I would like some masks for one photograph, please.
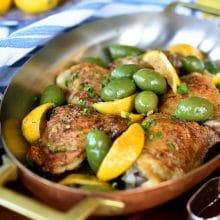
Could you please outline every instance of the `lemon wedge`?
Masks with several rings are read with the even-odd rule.
[[[139,122],[143,119],[144,115],[140,114],[137,114],[129,112],[122,111],[120,115],[122,118],[127,118],[131,120],[133,122]]]
[[[215,85],[218,86],[220,85],[220,73],[217,73],[213,78],[212,80]]]
[[[20,124],[20,120],[16,119],[8,119],[4,121],[3,128],[3,133],[5,140],[6,143],[12,153],[20,160],[26,159],[25,158],[25,156],[28,148],[27,143],[21,133]]]
[[[14,0],[15,5],[20,9],[25,12],[31,14],[36,14],[50,10],[51,10],[58,6],[60,0],[26,0]]]
[[[60,184],[65,185],[90,185],[105,186],[109,187],[111,186],[107,183],[100,180],[95,176],[87,176],[84,174],[70,174],[67,176],[59,182]]]
[[[135,95],[131,95],[131,96],[124,98],[112,101],[102,102],[100,102],[93,104],[93,107],[99,112],[103,114],[112,114],[121,115],[122,110],[123,111],[126,112],[130,112],[132,111],[134,107],[134,103]]]
[[[149,50],[144,54],[142,59],[151,65],[155,70],[156,71],[166,78],[167,81],[169,85],[172,89],[175,94],[177,91],[177,86],[179,86],[181,82],[180,83],[180,79],[175,69],[168,59],[167,57],[162,51],[158,50]]]
[[[8,13],[8,11],[10,8],[12,4],[12,0],[0,0],[0,14],[5,14],[7,11]]]
[[[172,45],[169,49],[168,47],[168,51],[176,53],[179,53],[183,55],[184,56],[188,56],[192,55],[197,57],[198,58],[202,60],[205,58],[204,54],[197,48],[192,46],[188,44],[174,44],[176,45]]]
[[[23,135],[25,138],[29,143],[33,143],[37,141],[40,137],[41,131],[43,128],[46,122],[45,120],[46,112],[54,106],[54,104],[52,103],[47,103],[36,107],[22,120],[22,131]]]
[[[102,162],[99,168],[97,175],[97,177],[101,180],[105,181],[113,179],[117,177],[123,173],[131,167],[136,160],[140,154],[143,148],[144,144],[144,131],[142,127],[138,123],[134,123],[120,136],[115,140],[112,146]]]

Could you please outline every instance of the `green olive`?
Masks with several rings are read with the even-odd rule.
[[[187,56],[182,59],[182,66],[184,70],[188,73],[192,72],[196,72],[203,73],[205,67],[203,62],[198,58],[195,56]]]
[[[132,79],[126,78],[120,78],[122,79],[117,79],[113,80],[105,86],[102,90],[101,94],[101,98],[105,101],[112,101],[112,100],[124,98],[133,94],[136,90],[135,84]]]
[[[104,68],[107,68],[107,66],[101,58],[97,57],[86,57],[82,59],[82,62],[84,62],[96,64]]]
[[[154,92],[150,91],[141,91],[135,98],[135,108],[138,113],[148,114],[146,113],[153,111],[157,111],[158,101],[159,101],[157,96]]]
[[[207,100],[207,99],[200,97],[191,97],[181,100],[176,109],[175,114],[176,117],[182,119],[189,121],[203,121],[208,119],[211,117],[212,117],[214,110],[214,105]]]
[[[124,57],[129,56],[137,56],[143,53],[144,52],[140,49],[136,47],[132,46],[116,44],[114,45],[109,46],[109,50],[110,56],[113,60],[115,59]]]
[[[220,67],[215,63],[209,60],[205,60],[204,63],[206,69],[212,74],[216,74],[220,72]]]
[[[96,173],[98,170],[101,163],[108,151],[112,143],[112,142],[109,136],[107,136],[104,132],[97,130],[92,130],[87,134],[86,139],[86,153],[88,162],[92,170]]]
[[[124,78],[125,77],[132,78],[133,74],[137,71],[142,68],[140,65],[134,64],[123,64],[125,65],[121,65],[117,67],[112,71],[111,76],[112,79]]]
[[[145,68],[146,69],[141,69],[134,73],[133,78],[136,84],[139,88],[143,90],[147,90],[152,91],[159,95],[165,94],[167,91],[167,84],[165,78],[155,71],[154,70]]]
[[[42,104],[46,103],[51,102],[55,104],[55,106],[58,106],[64,104],[66,100],[64,91],[59,87],[56,85],[51,85],[47,87],[46,88],[43,92],[40,99],[40,104]]]

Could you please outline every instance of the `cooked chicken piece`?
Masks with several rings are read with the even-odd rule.
[[[170,91],[161,98],[161,100],[159,108],[159,112],[162,112],[170,114],[174,114],[176,108],[181,99],[186,98],[192,96],[197,96],[205,98],[209,100],[215,107],[214,116],[212,117],[216,119],[220,117],[220,95],[219,91],[213,83],[211,78],[208,76],[197,73],[192,73],[182,77],[180,81],[185,82],[189,90],[189,94],[182,94],[176,93],[174,94],[171,89]]]
[[[88,132],[92,129],[96,129],[100,130],[104,132],[111,137],[115,138],[121,134],[130,125],[128,120],[115,115],[103,115],[94,111],[92,108],[83,108],[76,105],[71,104],[66,106],[56,107],[52,113],[41,138],[39,144],[30,147],[30,148],[26,157],[30,158],[40,166],[41,166],[44,171],[48,171],[52,173],[60,173],[77,168],[80,164],[85,158],[85,138]]]
[[[68,95],[67,99],[68,103],[78,104],[79,99],[87,100],[88,101],[87,106],[92,103],[96,102],[100,96],[100,93],[102,89],[103,83],[104,83],[109,80],[110,76],[110,71],[95,64],[87,63],[81,63],[79,64],[73,65],[73,66],[58,75],[56,82],[59,86],[67,90],[68,94]]]
[[[174,179],[182,176],[193,169],[199,166],[202,162],[209,148],[220,141],[220,137],[210,128],[199,124],[195,122],[186,122],[176,119],[169,115],[162,113],[157,113],[146,118],[142,123],[142,124],[146,131],[146,139],[143,151],[142,152],[136,163],[138,168],[148,180],[144,185],[147,186],[151,186],[167,180]]]

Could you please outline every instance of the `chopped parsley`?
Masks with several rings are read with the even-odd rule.
[[[93,92],[94,91],[93,87],[89,86],[87,86],[83,88],[83,91],[89,92]]]
[[[109,82],[109,78],[107,76],[103,76],[102,81],[102,87],[105,87]]]
[[[87,86],[83,88],[83,91],[87,92],[88,97],[90,98],[94,98],[95,96],[94,92],[94,88],[90,86]]]
[[[85,100],[80,99],[78,102],[78,106],[80,107],[84,107],[87,103],[87,101]]]
[[[145,133],[149,131],[148,130],[150,127],[155,125],[157,123],[153,120],[149,121],[145,122],[147,123],[141,124],[141,125],[145,132]]]
[[[188,88],[186,83],[181,83],[177,88],[177,92],[180,94],[189,94],[190,92],[190,90]]]
[[[147,141],[150,142],[154,139],[154,135],[153,134],[149,134],[147,138]]]
[[[126,118],[130,118],[131,113],[127,112],[125,112],[125,116]]]
[[[82,131],[84,129],[81,127],[77,127],[77,131]]]
[[[69,80],[65,80],[65,87],[68,87],[70,82]]]
[[[172,144],[168,144],[167,147],[167,149],[172,150],[176,149],[174,148],[176,147]]]
[[[89,116],[90,114],[90,112],[88,108],[84,108],[81,112],[81,115],[85,116]]]
[[[73,79],[71,80],[74,80],[79,77],[79,72],[75,72],[73,73],[71,78]]]
[[[163,135],[159,130],[156,134],[157,139],[158,138],[162,138],[163,136]]]
[[[51,147],[52,145],[52,144],[51,140],[48,140],[47,145],[47,147]]]
[[[177,120],[177,119],[173,114],[172,116],[171,114],[170,119],[172,122],[176,122]]]
[[[92,110],[94,113],[98,111],[93,107]]]

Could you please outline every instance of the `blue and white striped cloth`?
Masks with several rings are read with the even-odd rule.
[[[66,31],[67,29],[76,27],[89,21],[113,16],[137,12],[154,11],[162,11],[166,5],[173,1],[171,0],[83,0],[85,1],[80,1],[61,11],[54,11],[54,13],[44,18],[33,22],[29,21],[30,24],[25,26],[21,23],[15,29],[15,31],[9,27],[0,25],[0,96],[4,91],[11,79],[18,69],[18,68],[22,66],[38,48],[43,46],[50,40],[59,34]],[[192,10],[180,8],[176,12],[183,14],[192,15],[196,14]],[[185,0],[188,2],[195,2],[192,0]]]

